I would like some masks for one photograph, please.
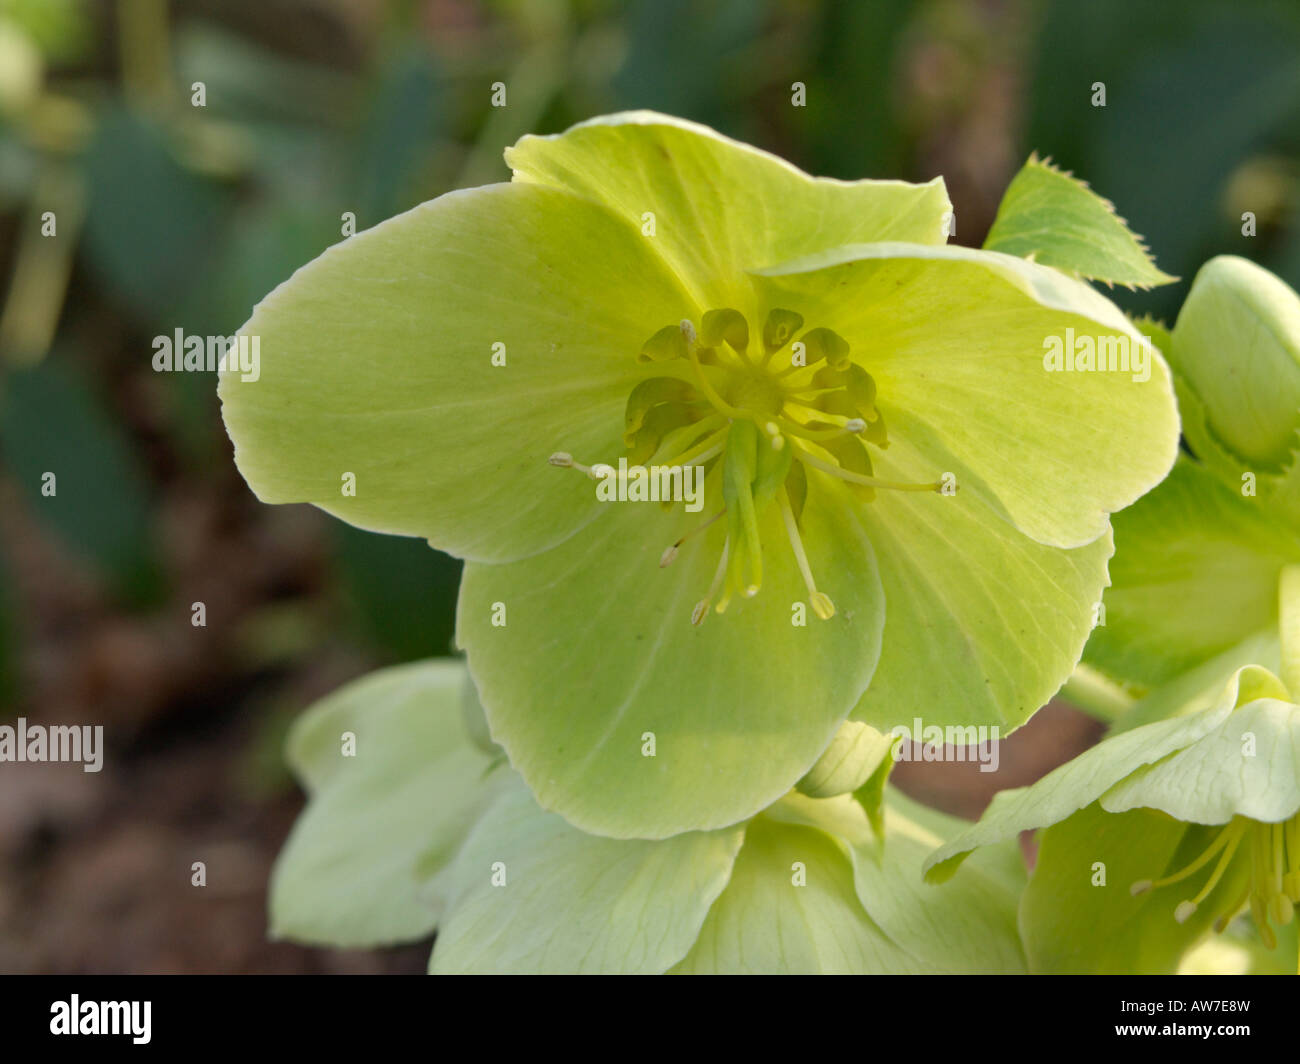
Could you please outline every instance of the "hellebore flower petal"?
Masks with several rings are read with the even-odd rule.
[[[615,839],[587,834],[540,808],[520,777],[476,748],[476,703],[460,662],[431,662],[383,670],[340,689],[308,711],[293,729],[291,749],[295,770],[312,795],[277,863],[271,901],[274,929],[289,938],[336,945],[406,941],[438,931],[429,967],[432,973],[657,973],[675,970],[806,972],[1022,971],[1025,965],[1013,914],[1026,877],[1014,842],[983,849],[943,888],[921,886],[919,872],[925,854],[961,824],[886,788],[882,810],[889,841],[874,830],[861,804],[848,794],[820,801],[792,791],[754,819],[719,831],[681,833],[665,840]]]
[[[289,764],[311,797],[278,857],[270,884],[270,931],[273,937],[349,948],[413,941],[427,935],[437,923],[439,912],[422,894],[430,874],[456,852],[478,809],[490,799],[495,784],[483,781],[492,761],[469,743],[459,712],[466,672],[460,662],[434,661],[389,668],[350,683],[316,704],[295,722],[288,741]]]
[[[732,879],[714,906],[690,955],[675,970],[681,972],[826,973],[1023,972],[1026,964],[1016,929],[1016,903],[1027,877],[1015,842],[986,849],[952,881],[938,890],[921,883],[921,861],[936,842],[960,829],[962,822],[911,802],[895,788],[886,788],[884,806],[886,838],[874,833],[861,806],[848,795],[819,800],[792,793],[749,823]]]
[[[1191,827],[1148,809],[1112,815],[1094,803],[1041,833],[1036,865],[1020,904],[1019,924],[1032,973],[1099,974],[1166,974],[1178,967],[1180,957],[1215,925],[1216,914],[1239,898],[1249,879],[1249,869],[1237,864],[1228,868],[1199,908],[1181,923],[1173,917],[1180,896],[1153,890],[1134,896],[1130,886],[1158,870],[1182,868],[1204,850],[1215,829]]]
[[[455,860],[435,883],[434,890],[446,899],[447,918],[440,927],[428,970],[435,974],[474,973],[659,974],[682,959],[691,948],[714,901],[727,884],[745,831],[740,826],[716,832],[688,832],[663,841],[621,840],[585,835],[559,816],[543,812],[517,777],[480,817]]]
[[[925,877],[932,882],[943,882],[975,847],[1014,837],[1021,832],[1051,825],[1090,805],[1142,766],[1153,764],[1209,734],[1233,712],[1243,685],[1252,691],[1258,669],[1249,666],[1236,673],[1214,705],[1196,714],[1157,722],[1112,736],[1052,771],[1031,786],[998,792],[978,823],[931,854],[925,863]]]
[[[1052,697],[1074,668],[1092,629],[1094,612],[1107,582],[1107,562],[1112,552],[1109,533],[1088,546],[1066,551],[1040,545],[1000,518],[978,490],[975,479],[950,456],[942,461],[964,487],[956,497],[937,500],[913,493],[883,492],[862,513],[885,587],[886,625],[880,661],[867,691],[851,716],[885,732],[919,713],[935,726],[995,725],[1009,731],[1020,725]],[[927,427],[891,410],[888,415],[897,429],[893,443],[877,464],[881,476],[913,481],[927,475],[942,447]]]
[[[260,498],[268,502],[308,502],[365,529],[425,537],[441,549],[472,560],[507,560],[545,551],[593,519],[600,508],[578,479],[552,478],[539,490],[546,457],[560,442],[585,453],[612,453],[619,445],[624,403],[640,377],[634,357],[650,330],[641,323],[681,319],[691,304],[635,228],[581,197],[537,185],[504,184],[448,194],[335,245],[267,296],[240,332],[260,341],[260,375],[244,381],[235,367],[220,376],[223,414],[240,471]]]
[[[1300,706],[1292,704],[1279,683],[1276,697],[1259,697],[1238,708],[1209,733],[1155,765],[1140,768],[1109,790],[1100,800],[1103,809],[1116,813],[1139,807],[1158,809],[1182,821],[1211,825],[1224,824],[1236,816],[1273,823],[1287,820],[1300,811]]]
[[[934,245],[946,242],[952,207],[940,177],[925,184],[874,180],[846,181],[811,177],[780,158],[722,136],[704,126],[652,112],[638,111],[594,118],[555,136],[525,136],[505,154],[517,181],[550,185],[587,197],[606,206],[645,231],[653,218],[653,234],[647,241],[666,259],[702,307],[730,307],[745,270],[774,264],[840,244],[892,240]]]
[[[792,624],[792,609],[803,610],[803,580],[790,553],[771,552],[761,597],[741,599],[697,627],[689,623],[692,602],[706,595],[721,551],[724,528],[717,522],[694,551],[684,552],[667,573],[658,568],[662,548],[699,520],[647,506],[615,506],[582,536],[534,558],[507,565],[467,565],[458,613],[458,639],[466,651],[495,737],[544,807],[559,813],[581,829],[607,835],[653,838],[732,824],[775,802],[816,761],[870,680],[880,647],[884,603],[872,551],[854,509],[837,500],[837,484],[810,491],[801,519],[807,551],[823,570],[853,575],[837,589],[837,615],[831,623]],[[765,543],[784,539],[780,516],[770,511],[760,527]],[[496,603],[505,606],[504,626],[494,625]]]
[[[995,252],[882,243],[839,248],[755,272],[755,286],[774,305],[802,307],[802,314],[835,330],[850,343],[853,358],[875,377],[881,410],[903,409],[927,425],[976,476],[982,489],[1020,531],[1047,546],[1081,547],[1106,534],[1108,515],[1132,503],[1166,476],[1177,454],[1178,418],[1169,374],[1162,358],[1114,305],[1093,289],[1050,268]]]
[[[842,974],[869,973],[908,974],[932,973],[941,970],[916,957],[891,940],[863,908],[856,894],[852,862],[834,838],[816,829],[761,816],[749,824],[727,889],[714,905],[690,954],[671,971],[680,974]]]

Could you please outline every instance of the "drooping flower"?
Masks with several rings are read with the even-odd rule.
[[[1210,708],[1121,730],[1030,786],[998,793],[979,823],[935,851],[925,862],[927,879],[941,883],[975,847],[1012,838],[1022,831],[1044,828],[1038,865],[1021,904],[1020,923],[1033,968],[1062,971],[1167,971],[1210,928],[1221,932],[1243,909],[1248,910],[1267,949],[1275,947],[1277,933],[1291,925],[1300,896],[1300,710],[1293,687],[1262,667],[1246,666],[1233,675]],[[1283,591],[1294,606],[1300,586],[1300,571],[1291,570]]]
[[[1087,640],[1110,552],[1108,516],[1161,480],[1176,454],[1176,414],[1167,373],[1157,354],[1144,380],[1122,372],[1046,372],[1043,352],[1067,338],[1094,351],[1143,340],[1114,305],[1083,283],[1024,259],[944,245],[952,211],[941,184],[813,179],[775,158],[674,118],[639,112],[592,120],[554,137],[526,137],[506,153],[514,181],[447,195],[336,245],[267,297],[241,332],[260,337],[261,373],[256,383],[222,375],[223,412],[242,474],[266,502],[308,501],[364,528],[415,536],[467,559],[457,625],[495,737],[543,807],[596,834],[651,838],[732,825],[773,804],[806,772],[848,716],[886,731],[924,705],[928,722],[1018,726],[1058,689]],[[655,483],[683,493],[700,477],[700,496],[668,506],[630,501],[652,492],[644,465],[678,471]]]
[[[295,724],[288,743],[291,764],[311,796],[274,868],[270,897],[272,934],[316,945],[371,946],[418,940],[438,932],[429,970],[438,973],[810,973],[1013,972],[1025,969],[1013,913],[1025,876],[1015,844],[988,850],[950,884],[936,891],[920,883],[921,859],[959,823],[890,791],[881,808],[885,829],[873,828],[862,805],[847,793],[816,799],[793,792],[742,825],[659,840],[614,839],[583,834],[557,815],[544,812],[491,745],[471,741],[479,714],[462,665],[445,660],[391,668],[355,681],[308,710]],[[841,749],[818,780],[824,794],[848,757]]]

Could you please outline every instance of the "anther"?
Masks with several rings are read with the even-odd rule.
[[[696,603],[691,615],[691,623],[696,626],[702,624],[712,602],[721,588],[726,571],[730,544],[728,539],[724,544],[719,562],[705,598]],[[725,599],[718,607],[719,614],[725,609]]]
[[[835,615],[835,607],[830,597],[816,588],[815,582],[800,535],[786,488],[782,486],[778,493],[778,501],[786,531],[799,569],[809,594],[809,602],[815,614],[822,620],[829,620]]]
[[[591,466],[577,462],[568,452],[557,452],[548,457],[549,465],[560,468],[572,468],[577,470],[592,479],[599,479],[614,474],[615,470],[607,464],[601,463]]]
[[[1182,925],[1197,912],[1199,907],[1211,894],[1219,884],[1240,843],[1247,833],[1249,821],[1235,819],[1218,832],[1210,844],[1198,857],[1178,872],[1158,880],[1138,880],[1130,886],[1130,893],[1135,896],[1185,880],[1202,868],[1218,855],[1218,859],[1207,881],[1193,898],[1180,902],[1174,912],[1174,920]]]
[[[661,556],[659,567],[664,568],[671,564],[677,558],[680,548],[686,541],[707,529],[725,515],[726,511],[725,507],[701,524],[687,532],[666,549]]]
[[[775,352],[785,346],[803,323],[803,317],[796,312],[779,308],[770,310],[762,330],[762,340],[766,353],[764,360],[764,366]]]

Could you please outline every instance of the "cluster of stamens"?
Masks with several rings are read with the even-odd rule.
[[[1213,928],[1219,933],[1247,904],[1264,943],[1270,950],[1276,946],[1276,937],[1270,924],[1283,927],[1291,923],[1300,902],[1300,813],[1288,820],[1280,823],[1265,823],[1237,816],[1218,832],[1205,850],[1182,870],[1159,880],[1143,880],[1132,884],[1131,892],[1136,895],[1164,888],[1188,879],[1214,861],[1213,869],[1199,891],[1192,897],[1179,902],[1174,912],[1175,919],[1181,924],[1191,917],[1219,885],[1236,855],[1244,849],[1243,858],[1249,861],[1250,873],[1246,886],[1231,902],[1219,909]]]
[[[770,505],[777,505],[814,614],[827,621],[836,613],[831,598],[817,588],[799,530],[807,489],[806,466],[838,479],[863,502],[872,501],[876,489],[939,492],[942,485],[898,483],[874,477],[868,445],[883,449],[889,446],[884,420],[876,406],[876,384],[870,373],[849,358],[849,344],[833,330],[817,327],[800,333],[804,320],[798,312],[777,308],[768,313],[756,351],[752,349],[749,325],[740,312],[726,307],[704,313],[698,330],[690,319],[662,328],[647,340],[637,358],[655,370],[631,391],[625,413],[624,435],[629,467],[651,462],[667,466],[700,465],[720,469],[724,507],[665,549],[659,566],[669,566],[689,540],[726,517],[727,534],[711,586],[692,611],[691,622],[700,625],[711,607],[721,615],[736,594],[751,598],[762,586],[762,553],[757,521]],[[615,475],[608,464],[583,465],[563,451],[550,456],[550,464],[579,470],[594,479]]]

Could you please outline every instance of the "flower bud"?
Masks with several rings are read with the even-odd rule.
[[[840,728],[830,745],[810,771],[796,785],[796,789],[804,795],[815,798],[828,798],[855,791],[868,780],[884,758],[889,756],[894,737],[881,733],[867,724],[847,720]]]
[[[1300,424],[1300,296],[1275,275],[1245,259],[1233,256],[1219,256],[1206,263],[1197,275],[1173,331],[1171,362],[1204,405],[1208,429],[1220,444],[1244,463],[1272,471],[1287,465],[1300,440],[1296,434]]]

